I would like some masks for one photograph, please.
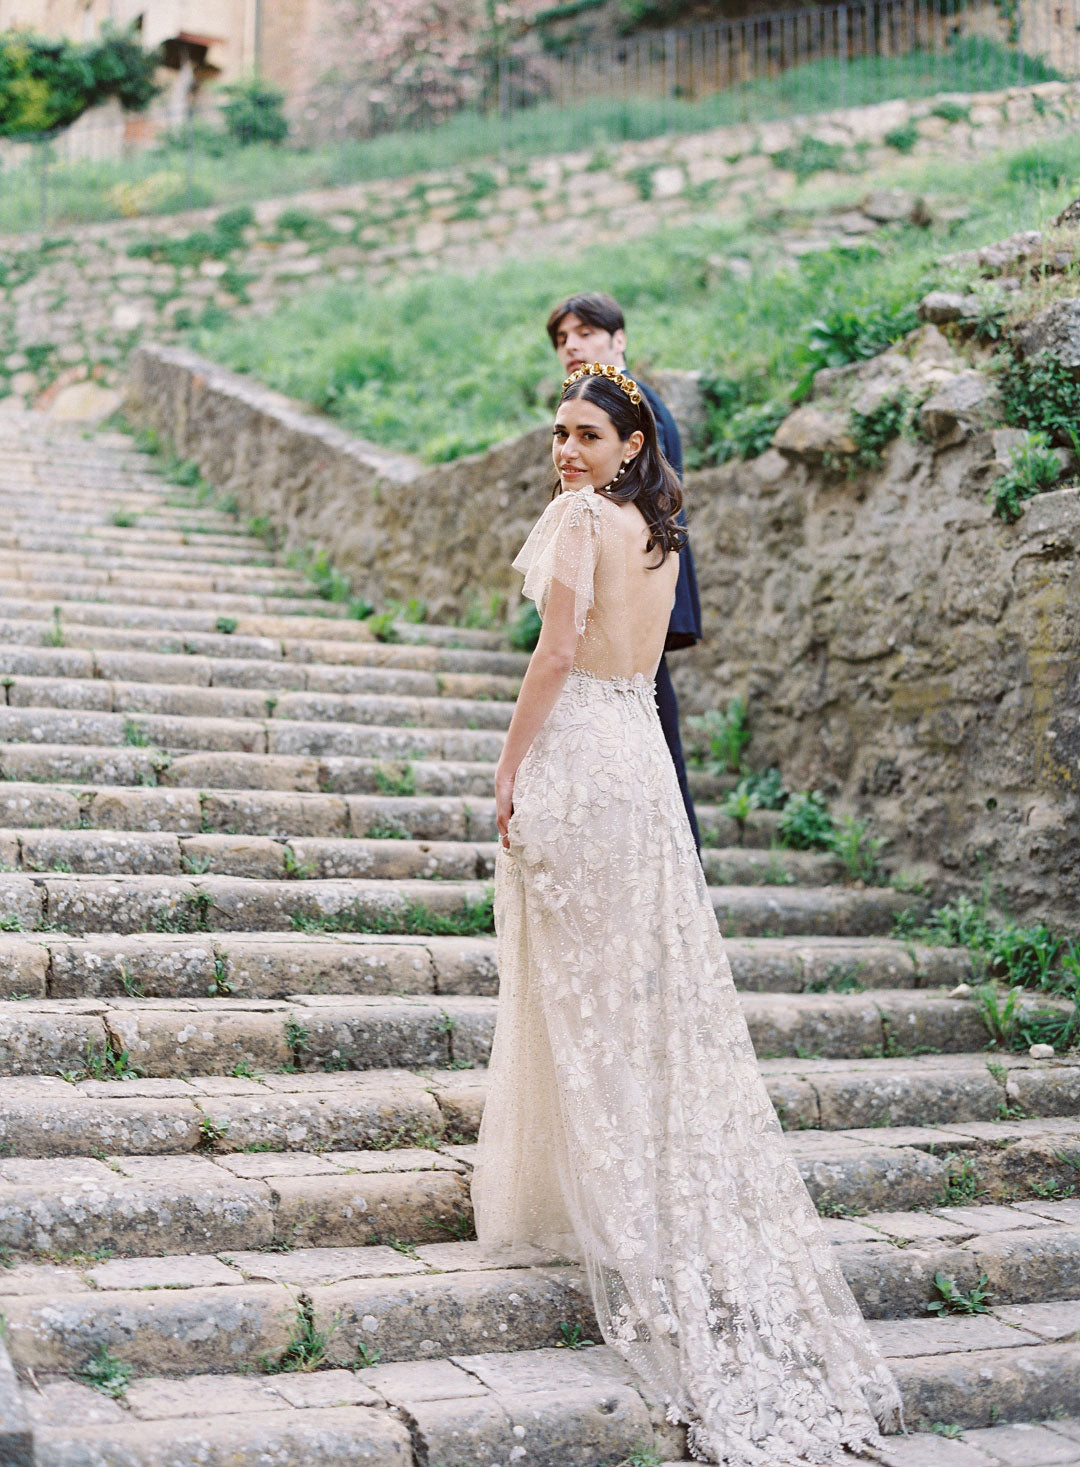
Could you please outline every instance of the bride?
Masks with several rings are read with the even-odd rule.
[[[840,1461],[844,1451],[880,1447],[878,1431],[899,1425],[900,1397],[832,1254],[759,1075],[654,702],[652,677],[662,652],[678,569],[680,485],[658,450],[654,419],[635,382],[610,367],[590,363],[567,377],[553,430],[559,488],[514,562],[544,619],[496,772],[497,822],[496,914],[500,1000],[473,1192],[478,1238],[492,1249],[535,1247],[584,1262],[601,1331],[675,1420],[688,1423],[691,1452],[701,1461],[761,1467]]]

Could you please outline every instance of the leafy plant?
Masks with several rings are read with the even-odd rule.
[[[1080,417],[1080,381],[1055,357],[1045,352],[1024,360],[1009,356],[1001,363],[998,379],[1005,419],[1010,425],[1046,435],[1051,440],[1063,445],[1071,443]]]
[[[97,40],[80,43],[38,35],[25,29],[9,30],[0,35],[0,137],[47,133],[71,124],[88,108],[115,96],[126,110],[143,110],[160,90],[155,81],[159,55],[142,49],[133,31],[107,25]]]
[[[508,631],[509,641],[515,649],[525,652],[533,652],[539,639],[542,622],[537,608],[534,602],[527,600],[520,606]]]
[[[824,797],[819,791],[811,790],[790,795],[781,813],[776,836],[781,845],[794,850],[830,850],[834,848],[837,828]]]
[[[917,127],[913,122],[909,121],[885,132],[883,140],[885,144],[903,153],[908,153],[913,149],[919,140],[920,135]]]
[[[1020,988],[1010,988],[1002,1000],[993,984],[982,984],[975,991],[973,997],[980,1014],[993,1042],[1002,1047],[1009,1047],[1016,1033],[1017,1013],[1021,992]]]
[[[379,763],[374,772],[376,787],[379,793],[391,797],[413,797],[416,792],[415,772],[410,762],[396,767]]]
[[[222,88],[227,98],[222,110],[223,118],[228,135],[241,145],[263,143],[280,144],[288,137],[289,125],[284,110],[285,94],[255,76]]]
[[[831,848],[842,861],[850,880],[862,881],[869,885],[881,884],[883,877],[880,855],[887,842],[884,838],[869,835],[869,822],[850,816],[842,816],[834,825],[834,829]]]
[[[556,1344],[560,1347],[576,1350],[591,1346],[594,1342],[586,1337],[580,1324],[572,1324],[562,1320],[559,1324],[560,1338]]]
[[[151,741],[149,736],[143,727],[134,719],[130,717],[125,717],[123,728],[123,735],[125,744],[135,747],[148,747]]]
[[[995,515],[1009,523],[1015,522],[1023,512],[1022,505],[1028,498],[1052,488],[1061,478],[1062,468],[1060,460],[1050,445],[1050,438],[1044,431],[1030,432],[1022,443],[1013,448],[1010,457],[1010,468],[992,484],[987,499]]]
[[[812,323],[807,334],[804,353],[809,375],[821,367],[837,367],[874,357],[919,325],[915,304],[895,307],[876,301],[862,306],[836,306]]]
[[[854,458],[855,466],[862,468],[875,468],[880,464],[885,446],[902,431],[910,414],[910,399],[907,393],[901,392],[885,399],[866,414],[852,409],[849,419],[849,430],[856,447]]]
[[[752,771],[743,775],[740,784],[752,797],[755,803],[755,808],[766,810],[780,810],[788,798],[789,793],[783,783],[779,770],[772,766],[762,771]]]
[[[702,379],[701,388],[707,415],[701,457],[705,463],[723,463],[733,459],[751,459],[767,451],[780,424],[792,409],[788,399],[768,398],[763,401],[752,400],[753,384],[736,381],[726,376],[705,374]]]
[[[742,766],[742,753],[751,739],[745,700],[737,696],[731,699],[725,711],[713,710],[688,718],[688,727],[701,736],[696,745],[699,759],[714,773],[738,773]]]
[[[962,1205],[976,1201],[981,1187],[981,1182],[975,1162],[970,1157],[960,1157],[955,1153],[949,1152],[944,1159],[947,1169],[947,1179],[938,1205]]]
[[[955,1281],[940,1271],[934,1275],[934,1285],[941,1297],[928,1303],[928,1311],[943,1315],[947,1313],[956,1313],[970,1315],[989,1312],[987,1301],[990,1297],[988,1274],[982,1272],[971,1290],[965,1293],[959,1289]]]
[[[803,134],[796,143],[771,155],[773,163],[776,167],[793,171],[800,182],[820,171],[840,169],[844,158],[844,149],[842,145],[825,141],[809,134]]]
[[[955,123],[968,120],[970,116],[970,106],[947,99],[944,99],[936,104],[931,110],[931,115],[938,117],[949,123]]]
[[[120,1401],[125,1396],[133,1371],[133,1367],[121,1361],[110,1352],[104,1343],[93,1356],[75,1372],[78,1378],[102,1394]]]
[[[237,630],[238,622],[236,618],[222,615],[217,617],[215,623],[215,630],[222,635],[232,635]]]
[[[270,1361],[265,1357],[260,1357],[260,1363],[269,1374],[313,1371],[323,1364],[331,1331],[322,1331],[316,1328],[313,1306],[308,1302],[301,1302],[297,1320],[287,1345],[281,1356],[275,1361]]]

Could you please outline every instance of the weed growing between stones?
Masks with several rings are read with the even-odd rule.
[[[150,743],[150,738],[143,726],[131,717],[126,717],[123,726],[123,736],[125,744],[134,747],[147,747]]]
[[[215,1152],[225,1149],[230,1125],[227,1121],[217,1122],[207,1115],[203,1115],[199,1127],[199,1139],[197,1149],[204,1151]]]
[[[878,406],[864,413],[852,409],[849,418],[849,432],[856,447],[850,463],[853,470],[877,468],[881,464],[885,446],[902,431],[910,420],[912,402],[909,394],[902,392],[883,400]]]
[[[237,630],[238,622],[236,618],[222,615],[216,618],[215,623],[215,630],[222,635],[232,635]]]
[[[198,889],[182,899],[175,908],[162,910],[154,916],[151,929],[157,932],[178,934],[211,931],[210,914],[213,908],[213,899],[211,893],[203,889]]]
[[[556,1347],[577,1350],[593,1346],[595,1342],[585,1336],[581,1325],[576,1323],[572,1324],[566,1321],[559,1321],[559,1338],[556,1342]]]
[[[725,711],[714,709],[688,719],[688,725],[698,737],[691,749],[691,757],[698,765],[714,775],[741,773],[743,752],[752,738],[745,700],[738,696],[731,699]]]
[[[284,1029],[285,1039],[291,1055],[291,1069],[298,1072],[304,1068],[304,1059],[310,1049],[310,1031],[304,1024],[294,1018],[290,1017],[284,1021]]]
[[[65,640],[61,619],[61,610],[59,606],[54,606],[51,623],[43,637],[44,645],[52,647],[63,647]]]
[[[517,651],[532,652],[535,648],[540,636],[541,618],[533,601],[525,601],[520,607],[509,629],[508,635],[511,644]]]
[[[356,932],[372,934],[392,934],[468,936],[494,933],[493,891],[485,897],[477,901],[465,900],[457,913],[438,913],[422,903],[410,901],[390,913],[368,913],[357,903],[336,913],[311,915],[303,913],[292,913],[292,927],[299,932]]]
[[[928,1311],[942,1315],[949,1313],[971,1315],[989,1312],[988,1300],[991,1296],[988,1286],[989,1280],[985,1272],[981,1273],[975,1285],[968,1292],[960,1291],[955,1280],[938,1271],[934,1277],[934,1285],[941,1297],[930,1302],[927,1307]]]
[[[132,511],[118,510],[112,512],[109,517],[109,523],[116,528],[134,528],[138,523],[139,516]]]
[[[185,874],[194,875],[208,874],[212,865],[212,858],[208,856],[195,857],[182,852],[180,859],[181,867]]]
[[[289,1341],[282,1355],[275,1362],[264,1356],[259,1356],[259,1363],[266,1374],[298,1372],[307,1372],[317,1369],[323,1362],[329,1340],[337,1324],[336,1317],[328,1331],[321,1331],[316,1328],[313,1305],[309,1299],[301,1297],[298,1310],[298,1317]]]
[[[1062,477],[1063,469],[1060,458],[1050,445],[1049,435],[1040,431],[1027,434],[1026,439],[1011,450],[1009,468],[991,484],[987,501],[995,515],[1011,525],[1023,514],[1023,503],[1028,499],[1053,488]]]
[[[636,1448],[629,1457],[619,1464],[619,1467],[663,1467],[661,1459],[652,1448],[643,1445]]]
[[[943,1159],[947,1169],[947,1180],[936,1205],[962,1205],[974,1202],[983,1188],[976,1164],[973,1159],[959,1156],[956,1152],[949,1152]]]
[[[208,997],[226,997],[232,994],[233,986],[228,977],[227,962],[227,954],[217,954],[214,959],[213,975],[210,983],[207,988]]]
[[[385,840],[390,839],[412,839],[410,832],[398,823],[391,820],[379,820],[374,822],[365,830],[364,835],[367,839]]]
[[[1045,351],[1025,361],[1007,354],[1000,363],[998,379],[1005,419],[1012,426],[1048,435],[1051,440],[1062,445],[1075,444],[1076,425],[1080,420],[1080,382],[1074,378],[1071,369]]]
[[[25,930],[23,919],[19,914],[13,913],[0,914],[0,932],[21,932]]]
[[[113,1355],[105,1345],[101,1345],[96,1353],[85,1364],[74,1372],[77,1378],[106,1396],[116,1400],[122,1400],[126,1393],[134,1368]]]
[[[356,1346],[357,1361],[352,1368],[356,1370],[373,1367],[381,1361],[383,1352],[377,1348],[371,1348],[362,1342],[358,1342]]]
[[[315,868],[312,863],[300,861],[292,847],[287,844],[283,847],[283,871],[286,879],[299,880],[309,879],[315,875]]]
[[[935,1421],[930,1424],[930,1431],[934,1434],[941,1436],[947,1439],[957,1439],[962,1436],[963,1428],[958,1424]]]
[[[395,766],[379,763],[374,772],[376,788],[380,794],[393,797],[413,797],[416,793],[415,773],[411,763]]]

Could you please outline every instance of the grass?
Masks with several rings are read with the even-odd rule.
[[[123,1362],[113,1355],[103,1344],[98,1350],[75,1374],[83,1382],[110,1398],[120,1400],[124,1398],[132,1373],[132,1366]]]
[[[422,903],[408,902],[393,910],[379,913],[366,913],[358,903],[337,913],[312,916],[296,912],[292,917],[293,928],[303,932],[353,932],[397,934],[467,936],[492,933],[494,929],[493,893],[476,902],[464,901],[457,913],[436,912]]]
[[[522,160],[535,156],[593,148],[600,155],[608,144],[895,99],[984,90],[1057,78],[1042,61],[1005,48],[987,37],[956,41],[946,54],[914,51],[901,57],[859,57],[843,66],[828,60],[812,62],[784,73],[700,98],[595,98],[576,106],[540,105],[505,116],[464,113],[438,128],[420,132],[401,131],[304,150],[265,145],[223,149],[217,157],[205,149],[161,148],[123,161],[53,165],[48,176],[49,225],[117,218],[138,199],[140,213],[165,214],[179,209],[238,203],[311,189],[453,167],[485,159]],[[41,167],[7,169],[0,199],[0,234],[41,228]]]
[[[793,219],[774,210],[744,221],[706,220],[562,257],[509,261],[477,280],[442,270],[380,288],[355,282],[311,290],[263,317],[190,333],[190,342],[200,353],[325,411],[352,432],[434,462],[480,450],[546,421],[558,368],[541,326],[553,300],[583,286],[611,291],[629,312],[631,364],[678,368],[691,361],[728,392],[716,411],[711,438],[718,438],[738,416],[737,450],[764,448],[793,393],[827,354],[852,336],[855,351],[876,332],[885,340],[908,329],[920,295],[944,282],[941,255],[1046,223],[1076,192],[1077,135],[1048,140],[1035,169],[1028,150],[966,162],[902,158],[874,182],[906,186],[970,210],[966,221],[885,231],[872,242],[807,254],[794,263],[778,251],[777,230]],[[856,202],[867,186],[863,178],[848,185],[806,183],[792,207],[807,211]],[[748,257],[754,270],[748,282],[715,271],[709,257],[731,254]],[[866,424],[869,454],[892,423]]]

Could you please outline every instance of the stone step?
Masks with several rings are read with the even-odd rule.
[[[173,688],[194,687],[219,690],[248,689],[268,694],[282,691],[341,695],[370,694],[426,698],[447,697],[510,702],[516,697],[520,680],[495,674],[429,671],[419,668],[314,664],[302,662],[273,663],[266,659],[233,659],[186,655],[97,650],[68,647],[20,647],[0,644],[0,678],[38,680],[100,679],[125,684],[151,684]]]
[[[336,755],[365,758],[497,761],[504,738],[503,730],[475,729],[447,725],[405,727],[394,724],[364,724],[281,718],[194,717],[152,713],[129,715],[71,708],[35,708],[0,706],[0,742],[144,747],[149,745],[171,752],[204,751],[311,756]],[[499,717],[505,714],[506,704],[479,704]],[[321,695],[282,695],[282,699],[317,698]],[[447,703],[447,712],[453,717],[454,707]]]
[[[216,719],[292,720],[296,722],[362,723],[403,728],[451,728],[496,729],[505,732],[511,721],[512,705],[484,698],[455,698],[437,693],[430,697],[384,692],[307,691],[271,688],[204,688],[170,682],[117,682],[107,678],[32,678],[9,674],[2,681],[8,709],[170,714],[177,717],[212,717]]]
[[[130,563],[119,556],[98,561],[88,569],[99,568],[108,575],[121,576],[128,585],[142,588],[144,605],[151,603],[158,588],[208,592],[217,590],[272,597],[283,591],[291,595],[302,595],[307,586],[300,578],[286,578],[273,566],[210,564],[203,562],[186,562],[182,568],[172,569],[169,562],[142,560]],[[0,577],[25,582],[29,588],[37,580],[52,582],[70,575],[85,587],[89,583],[82,573],[87,563],[73,556],[67,565],[57,556],[44,563],[37,557],[17,563],[0,553]],[[6,619],[41,616],[43,608],[40,600],[23,592],[2,602]],[[76,609],[91,604],[107,607],[108,602],[88,603],[73,599],[59,603],[70,619],[74,620]],[[182,615],[179,610],[168,615]]]
[[[235,794],[250,792],[259,796],[286,793],[374,796],[390,788],[406,786],[424,797],[490,797],[493,781],[493,763],[393,760],[343,756],[313,757],[210,752],[175,754],[159,749],[120,745],[40,744],[0,744],[0,799],[8,782],[20,784],[76,783],[86,787],[137,786],[128,792],[132,797],[160,786],[170,789],[220,789]],[[110,820],[103,815],[96,823],[107,826]]]
[[[0,932],[0,997],[69,998],[114,997],[131,991],[157,998],[200,998],[215,992],[247,998],[280,998],[303,993],[354,993],[493,994],[498,990],[493,937],[394,937],[345,933],[314,936],[274,932],[174,936],[155,933],[72,937],[36,931],[25,935]],[[825,993],[949,987],[972,978],[971,955],[964,949],[915,947],[889,940],[799,937],[776,939],[728,939],[726,946],[737,987],[749,993]]]
[[[282,635],[239,632],[240,618],[228,617],[229,629],[207,632],[142,626],[132,627],[84,623],[71,619],[27,619],[0,618],[0,643],[29,648],[56,646],[164,654],[295,663],[418,668],[437,672],[480,672],[520,678],[528,661],[522,654],[454,646],[452,641],[440,644],[340,641],[332,637],[337,625],[324,619],[246,618],[264,625],[271,620],[283,623]],[[312,635],[301,634],[301,627],[311,627]],[[214,618],[215,627],[224,619]]]
[[[66,1377],[35,1376],[35,1391],[26,1395],[37,1441],[53,1467],[233,1467],[250,1450],[283,1467],[305,1467],[316,1461],[328,1467],[413,1467],[413,1462],[439,1462],[451,1467],[512,1460],[516,1448],[533,1467],[596,1467],[596,1463],[645,1461],[668,1467],[687,1462],[681,1429],[663,1424],[661,1413],[644,1401],[637,1382],[622,1383],[623,1366],[603,1346],[572,1352],[555,1349],[378,1366],[358,1373],[337,1369],[256,1379],[241,1375],[138,1378],[124,1397],[129,1410]],[[1044,1420],[961,1430],[953,1423],[954,1442],[931,1429],[892,1439],[876,1459],[890,1467],[1080,1467],[1080,1420],[1057,1414]],[[920,1396],[915,1379],[904,1393],[909,1417]],[[868,1458],[845,1455],[845,1467],[857,1467]],[[901,1384],[908,1387],[906,1362],[897,1362]]]
[[[149,596],[143,604],[113,604],[108,601],[59,601],[51,613],[62,622],[127,630],[144,628],[181,633],[214,632],[218,619],[211,610],[163,608]],[[240,637],[300,638],[304,635],[347,643],[370,643],[378,640],[369,622],[345,616],[313,615],[309,608],[305,614],[280,614],[274,611],[238,617],[236,631]],[[395,623],[393,631],[398,642],[491,652],[515,658],[515,671],[527,664],[527,655],[504,652],[504,638],[497,633],[433,624]],[[17,629],[23,620],[32,624],[41,618],[43,604],[36,598],[5,598],[0,601],[0,625]],[[220,587],[215,576],[212,584],[191,589],[228,590],[245,588],[231,583],[251,579],[251,588],[270,579],[270,572],[258,567],[232,568]],[[146,576],[144,583],[152,590],[160,579],[163,586],[183,584],[182,579],[161,575],[145,568],[130,574]],[[294,587],[302,595],[308,584],[301,576],[276,582],[260,595],[273,595],[284,585]],[[21,641],[17,634],[4,633],[0,641]],[[0,576],[4,573],[3,559],[0,555]],[[272,572],[275,578],[287,573]]]
[[[78,746],[61,749],[9,745],[0,790],[0,827],[75,827],[138,831],[207,832],[275,838],[360,836],[443,841],[496,839],[494,800],[490,798],[492,772],[489,763],[463,767],[463,783],[471,795],[343,795],[314,792],[340,768],[335,762],[324,771],[309,761],[276,762],[264,788],[257,781],[268,760],[243,754],[225,757],[218,775],[209,760],[195,782],[212,786],[231,769],[251,769],[238,788],[200,795],[175,789],[131,788],[98,783],[76,786],[54,784],[46,790],[36,781],[60,778],[59,769],[72,759],[95,776],[94,756]],[[771,832],[765,825],[747,831],[752,841],[747,847],[706,848],[702,856],[708,873],[727,864],[747,872],[747,881],[731,884],[759,884],[781,861],[787,870],[828,878],[837,869],[831,857],[762,848]],[[156,753],[132,749],[128,773],[135,781],[147,779],[147,770],[164,785],[176,780],[191,761],[181,758],[166,767]],[[419,762],[409,770],[384,768],[383,780],[413,777],[419,787],[430,781],[431,763]],[[309,776],[295,792],[283,787],[278,774],[304,772]],[[698,806],[699,818],[720,820],[713,807]],[[101,752],[104,764],[116,764],[116,748]],[[30,780],[19,780],[17,769],[28,768]],[[446,784],[447,772],[434,783]]]
[[[284,843],[267,837],[203,833],[191,836],[166,832],[0,828],[0,866],[12,871],[43,872],[64,870],[79,874],[215,874],[258,877],[340,877],[455,879],[493,879],[497,842],[403,840],[395,827],[371,825],[374,836],[299,838]],[[830,857],[800,852],[763,853],[737,850],[703,854],[708,879],[730,878],[732,884],[792,886],[801,881],[825,884],[843,880],[842,867]]]
[[[137,527],[112,531],[104,527],[97,530],[67,535],[62,541],[55,533],[43,534],[24,531],[0,539],[0,562],[29,555],[46,566],[55,559],[67,562],[75,556],[92,568],[97,562],[134,561],[140,564],[175,564],[183,568],[186,564],[270,567],[275,563],[264,542],[239,532],[229,535],[173,532],[141,533]],[[293,581],[297,573],[291,570],[286,578]]]
[[[217,876],[124,876],[0,873],[0,915],[27,932],[49,926],[73,934],[94,932],[308,930],[382,931],[415,930],[406,925],[420,908],[457,920],[489,899],[490,887],[474,881],[325,879],[279,880]],[[895,891],[828,887],[758,887],[710,887],[713,906],[722,931],[735,936],[869,936],[890,934],[899,913],[911,907],[910,899]]]
[[[955,1153],[973,1157],[971,1177],[958,1170],[958,1188],[982,1189],[991,1197],[1030,1195],[1032,1185],[1045,1185],[1057,1196],[1071,1196],[1079,1155],[1064,1144],[1076,1132],[1080,1071],[1076,1060],[1037,1061],[1006,1053],[995,1055],[929,1055],[877,1060],[760,1060],[763,1080],[794,1149],[806,1159],[808,1181],[825,1210],[870,1211],[927,1206],[942,1194],[953,1168],[941,1159]],[[115,1044],[107,1055],[81,1049],[71,1080],[46,1075],[0,1078],[0,1117],[10,1154],[27,1157],[94,1156],[100,1152],[180,1154],[222,1142],[229,1148],[332,1151],[401,1144],[411,1139],[464,1142],[476,1137],[488,1078],[482,1068],[342,1072],[347,1057],[330,1047],[326,1070],[246,1073],[254,1067],[238,1060],[240,1075],[134,1079]],[[306,1041],[325,1033],[312,1006],[296,1001],[305,1010]],[[78,1079],[78,1074],[114,1075],[127,1079]],[[303,1054],[296,1029],[290,1049]],[[1029,1119],[1004,1121],[1001,1116],[1021,1113]]]
[[[139,1372],[184,1376],[281,1358],[301,1320],[325,1337],[321,1367],[363,1369],[375,1358],[383,1364],[557,1347],[575,1324],[587,1340],[600,1338],[581,1270],[528,1249],[516,1267],[455,1236],[467,1179],[451,1171],[272,1173],[268,1182],[256,1168],[233,1176],[207,1162],[188,1158],[186,1184],[168,1235],[191,1239],[185,1256],[109,1258],[54,1222],[55,1234],[78,1248],[53,1247],[51,1265],[28,1263],[0,1275],[0,1292],[12,1360],[24,1372],[76,1371],[102,1347]],[[1030,1366],[1051,1363],[1043,1346],[1073,1339],[1080,1314],[1080,1229],[1016,1209],[1012,1228],[1004,1219],[986,1233],[949,1225],[930,1216],[920,1245],[901,1249],[866,1229],[867,1243],[836,1242],[837,1259],[885,1355],[918,1384],[916,1422],[957,1421],[955,1414],[928,1414],[929,1360],[963,1356],[977,1368],[990,1363],[984,1352],[1035,1350]],[[53,1209],[35,1192],[42,1233],[54,1218],[60,1187],[82,1195],[85,1214],[103,1216],[126,1189],[133,1219],[151,1212],[164,1169],[159,1161],[120,1159],[117,1173],[95,1162],[59,1163]],[[991,1303],[983,1316],[928,1318],[935,1273],[945,1273],[964,1291],[987,1273]],[[356,1243],[314,1246],[307,1207],[316,1204],[345,1221]],[[409,1196],[431,1209],[426,1234],[410,1240],[393,1231]],[[1028,1399],[1012,1408],[1021,1419],[1053,1411],[1053,1401]],[[207,1189],[201,1215],[191,1202],[199,1182]],[[959,1416],[963,1426],[991,1418],[988,1402],[983,1416]],[[251,1229],[247,1247],[239,1237],[241,1215]],[[1080,1346],[1074,1341],[1073,1369],[1080,1367]],[[946,1398],[959,1405],[959,1393],[946,1387]]]
[[[282,1244],[345,1248],[372,1241],[372,1218],[356,1207],[357,1172],[366,1188],[393,1190],[396,1209],[377,1233],[414,1242],[470,1233],[471,1221],[465,1175],[473,1148],[455,1144],[454,1113],[420,1077],[400,1073],[374,1081],[372,1076],[267,1076],[261,1083],[239,1079],[129,1082],[0,1080],[4,1117],[18,1120],[12,1140],[37,1144],[37,1155],[0,1158],[0,1246],[26,1258],[103,1249],[135,1255]],[[910,1307],[910,1282],[902,1273],[884,1282],[872,1273],[886,1239],[899,1251],[939,1238],[952,1248],[967,1235],[957,1209],[974,1201],[976,1232],[1035,1226],[1013,1218],[1010,1207],[1029,1207],[1048,1225],[1071,1227],[1073,1281],[1080,1245],[1078,1201],[1069,1195],[1080,1152],[1080,1123],[1071,1117],[1006,1123],[959,1123],[950,1129],[788,1133],[788,1146],[821,1214],[834,1219],[838,1237],[858,1246],[870,1275],[859,1291],[862,1307],[886,1313]],[[449,1197],[454,1227],[430,1219],[433,1187]],[[194,1233],[184,1194],[205,1199],[194,1208],[201,1233]],[[151,1216],[168,1189],[177,1200],[174,1211]],[[105,1102],[104,1089],[135,1091],[124,1100]],[[285,1225],[278,1212],[284,1198],[294,1205]],[[95,1156],[86,1155],[86,1135],[99,1142]],[[422,1172],[416,1188],[400,1174]],[[1028,1286],[1039,1270],[1032,1258],[1027,1275]],[[433,1182],[428,1169],[443,1168]]]
[[[513,709],[507,702],[454,698],[437,693],[433,696],[402,695],[379,691],[365,692],[282,690],[269,688],[201,687],[168,682],[114,681],[103,677],[82,679],[6,675],[1,686],[6,699],[1,708],[59,712],[110,712],[196,718],[355,723],[380,726],[491,729],[506,731]]]
[[[488,1063],[498,1003],[493,995],[351,994],[290,995],[287,1000],[257,1000],[230,995],[178,999],[147,998],[128,973],[128,994],[122,997],[27,998],[0,1002],[0,1075],[86,1074],[89,1055],[123,1054],[132,1073],[161,1079],[182,1075],[228,1075],[240,1068],[262,1072],[482,1066]],[[932,992],[879,990],[871,995],[741,993],[741,1006],[759,1059],[802,1057],[850,1059],[910,1055],[970,1053],[984,1049],[990,1037],[975,1003]],[[1021,1010],[1046,1009],[1046,1002],[1029,998]]]

